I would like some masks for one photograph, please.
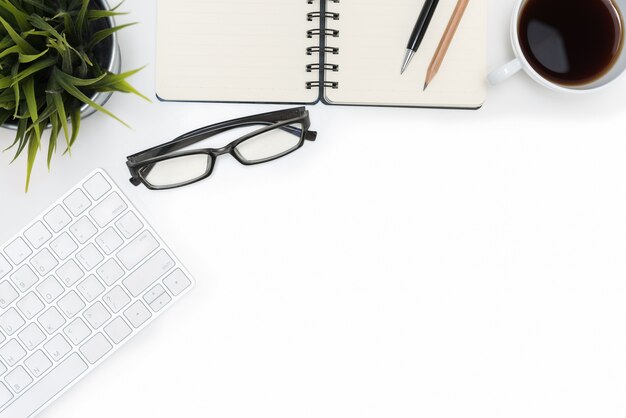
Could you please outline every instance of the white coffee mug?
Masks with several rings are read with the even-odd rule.
[[[518,31],[520,15],[524,5],[527,0],[519,0],[512,17],[511,24],[511,41],[514,52],[516,58],[489,74],[488,79],[493,86],[506,80],[521,70],[523,70],[534,80],[540,84],[553,90],[561,92],[574,93],[586,93],[598,90],[610,84],[626,71],[626,46],[621,47],[619,56],[610,70],[600,78],[590,83],[577,86],[568,86],[557,84],[541,76],[529,63],[524,54],[520,44]],[[622,11],[626,11],[626,0],[612,0],[624,19]]]

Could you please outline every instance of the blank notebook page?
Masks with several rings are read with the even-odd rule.
[[[306,48],[311,46],[311,39],[307,39],[306,32],[310,25],[306,18],[312,7],[303,0],[158,0],[157,49],[157,95],[164,100],[193,101],[280,102],[312,103],[316,101],[318,94],[316,89],[306,90],[306,82],[311,80],[311,74],[305,71],[312,58],[306,55]]]
[[[421,46],[407,71],[401,77],[400,70],[405,56],[407,43],[425,0],[344,0],[332,6],[332,11],[340,13],[340,20],[328,23],[339,30],[339,38],[328,38],[329,45],[339,47],[339,55],[327,55],[327,62],[339,65],[339,72],[327,72],[326,79],[339,82],[339,89],[326,89],[325,98],[329,103],[346,104],[455,107],[477,108],[483,104],[486,92],[486,0],[470,0],[466,11],[438,75],[424,93],[423,87],[428,67],[455,7],[457,0],[441,0]]]

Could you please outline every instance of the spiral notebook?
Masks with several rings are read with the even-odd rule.
[[[163,101],[194,101],[313,104],[320,100],[326,104],[347,105],[475,108],[482,106],[486,92],[486,0],[471,0],[441,69],[427,91],[422,91],[427,69],[455,6],[457,0],[441,0],[425,38],[409,69],[401,76],[400,71],[408,39],[425,0],[158,0],[156,95]]]

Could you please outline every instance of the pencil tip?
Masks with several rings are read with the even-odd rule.
[[[426,90],[429,84],[428,82],[425,82],[423,90],[424,92]]]

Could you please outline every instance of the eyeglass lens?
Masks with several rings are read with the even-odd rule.
[[[284,156],[298,149],[301,143],[303,130],[302,122],[270,130],[252,137],[242,142],[235,147],[234,152],[241,162],[249,164],[257,164]],[[210,170],[214,161],[210,155],[202,153],[174,157],[144,166],[139,170],[142,177],[151,186],[161,188],[175,187],[195,181],[206,175]],[[255,125],[235,130],[239,137],[257,131],[268,125]],[[233,132],[226,132],[211,138],[211,141],[221,142],[226,138],[232,141]]]

